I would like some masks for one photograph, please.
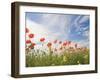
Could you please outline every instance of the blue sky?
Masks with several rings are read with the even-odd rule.
[[[90,25],[89,21],[90,23],[89,15],[85,15],[69,14],[58,14],[42,13],[26,12],[26,22],[28,20],[29,21],[31,21],[31,23],[34,23],[40,26],[37,27],[37,31],[38,30],[42,28],[43,30],[44,28],[45,32],[48,32],[48,35],[46,33],[43,33],[44,34],[46,34],[46,37],[47,35],[49,39],[56,39],[64,41],[65,40],[70,40],[76,42],[77,42],[84,45],[84,46],[89,47],[89,31]],[[29,26],[31,25],[27,25],[30,23],[27,22],[28,23],[25,25]],[[42,34],[43,31],[41,33],[41,30],[40,30],[41,34]],[[34,29],[33,32],[35,32]]]

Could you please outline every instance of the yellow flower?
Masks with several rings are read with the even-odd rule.
[[[65,56],[63,56],[63,61],[66,62],[67,61],[67,57]]]
[[[78,64],[81,64],[79,63],[81,62],[77,61]]]

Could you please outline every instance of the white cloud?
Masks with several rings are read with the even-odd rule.
[[[79,21],[81,17],[82,16],[78,16],[74,21],[73,24],[76,25],[74,26],[78,28],[79,26]]]
[[[43,14],[42,15],[41,24],[43,25],[47,25],[46,26],[45,28],[50,30],[48,31],[51,31],[51,34],[53,32],[55,34],[60,34],[56,37],[62,36],[61,35],[64,36],[62,35],[66,35],[66,37],[67,39],[68,35],[67,33],[69,32],[69,26],[68,25],[70,24],[70,20],[72,19],[66,17],[70,17],[67,15],[66,16],[64,15],[50,14],[45,14],[47,15]]]
[[[85,30],[89,28],[88,27],[89,25],[84,27],[80,27],[83,26],[80,24],[88,20],[89,18],[89,16],[82,16],[84,17],[78,16],[75,20],[72,25],[76,25],[74,26],[76,29],[77,34],[82,35],[80,36],[86,37],[82,40],[76,42],[79,44],[81,44],[79,45],[85,47],[83,46],[88,47],[89,47],[89,30]]]
[[[35,34],[35,36],[33,40],[34,42],[38,43],[40,39],[40,38],[44,37],[46,40],[46,42],[53,41],[56,39],[58,39],[61,34],[61,32],[54,32],[53,34],[53,32],[49,30],[50,29],[45,27],[48,27],[35,22],[28,19],[26,19],[26,26],[30,31],[27,35],[31,33]],[[27,37],[26,35],[26,39],[29,39],[28,35]]]
[[[37,42],[38,42],[41,37],[45,37],[46,38],[48,36],[49,32],[46,28],[45,30],[45,27],[39,24],[38,24],[35,22],[28,19],[26,19],[26,27],[31,31],[28,33],[32,33],[35,34],[34,41]],[[28,38],[28,37],[27,36],[27,38]]]
[[[81,30],[86,29],[89,27],[81,28],[82,25],[80,24],[88,20],[89,18],[89,16],[84,15],[86,16],[81,17],[83,16],[78,16],[74,21],[72,25],[76,25],[73,27],[76,27],[76,31],[81,31],[79,30],[83,29]]]
[[[89,18],[89,16],[83,16],[79,21],[80,24],[83,23],[83,22],[88,20]]]

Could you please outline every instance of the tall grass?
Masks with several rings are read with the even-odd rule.
[[[46,39],[45,37],[37,38],[38,40],[38,42],[35,42],[34,39],[36,36],[39,36],[34,34],[35,33],[30,33],[30,31],[27,27],[26,29],[26,45],[25,50],[26,52],[25,56],[26,54],[26,67],[30,67],[45,66],[51,66],[70,65],[89,64],[89,51],[88,47],[84,46],[80,46],[80,44],[78,44],[78,43],[66,40],[64,41],[55,39],[51,41],[51,40]],[[37,48],[38,46],[42,46],[41,48]],[[46,48],[47,49],[42,49],[42,48]]]
[[[70,53],[68,52],[63,52],[62,55],[60,55],[54,54],[56,55],[52,54],[51,54],[43,52],[40,54],[34,52],[32,53],[27,53],[26,56],[26,67],[30,67],[45,66],[53,66],[68,65],[77,65],[81,64],[79,65],[84,64],[89,64],[89,50],[85,51],[86,52],[82,51]]]

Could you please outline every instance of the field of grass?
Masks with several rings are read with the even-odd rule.
[[[83,46],[77,42],[75,42],[67,40],[57,40],[59,39],[50,40],[44,37],[39,38],[37,36],[39,36],[32,33],[30,33],[30,31],[27,27],[26,29],[26,44],[25,51],[26,67],[32,67],[47,66],[54,66],[69,65],[76,65],[89,64],[89,47],[84,45]],[[36,39],[37,39],[36,43],[34,40],[36,36],[37,37]]]
[[[27,53],[26,56],[26,67],[31,67],[46,66],[54,66],[69,65],[78,65],[85,64],[89,64],[89,50],[88,49],[84,51],[71,52],[73,53],[67,52],[63,52],[62,55],[60,55],[54,54],[56,55],[49,53],[47,53],[43,51],[42,50],[41,54],[39,54],[35,52],[31,53]]]

